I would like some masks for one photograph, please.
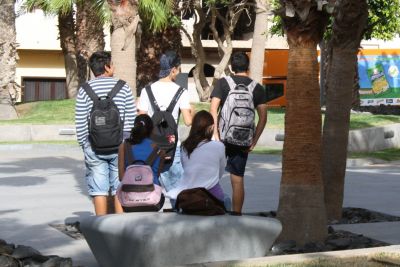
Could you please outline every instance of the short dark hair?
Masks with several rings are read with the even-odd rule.
[[[110,67],[111,63],[111,54],[110,52],[102,51],[97,51],[90,56],[89,61],[89,66],[93,73],[96,77],[105,73],[105,66]]]
[[[236,52],[232,54],[231,59],[231,67],[233,72],[235,73],[244,72],[248,71],[249,67],[249,58],[245,52]]]

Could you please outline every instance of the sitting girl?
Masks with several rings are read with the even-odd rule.
[[[150,136],[153,130],[153,123],[151,119],[148,115],[143,114],[137,116],[134,122],[134,126],[131,131],[131,135],[120,145],[118,155],[118,170],[120,182],[121,182],[127,169],[128,165],[147,164],[150,166],[153,173],[153,185],[149,185],[156,188],[155,190],[160,193],[158,196],[159,198],[161,194],[160,202],[155,206],[146,206],[146,205],[138,207],[132,207],[128,208],[124,206],[122,193],[119,191],[129,192],[134,195],[137,191],[136,196],[140,195],[143,191],[132,190],[124,191],[124,183],[123,181],[117,193],[124,211],[157,211],[163,206],[165,197],[161,193],[160,183],[159,178],[163,163],[162,157],[162,151],[159,150],[150,138]],[[129,187],[133,188],[137,185],[129,185],[125,188]],[[136,187],[144,187],[140,185]],[[131,179],[136,180],[136,177]]]
[[[223,174],[226,165],[225,148],[224,144],[219,141],[212,141],[214,126],[214,121],[212,115],[208,112],[203,110],[196,113],[194,117],[189,135],[187,139],[182,144],[181,160],[184,172],[183,177],[180,181],[177,187],[168,192],[168,196],[173,199],[176,199],[178,194],[182,191],[186,189],[201,187],[206,189],[220,201],[224,203],[224,193],[220,185],[219,181]]]

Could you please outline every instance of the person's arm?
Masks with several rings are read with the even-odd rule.
[[[144,114],[148,114],[149,104],[149,99],[146,92],[145,88],[143,88],[140,95],[140,98],[138,98],[137,103],[138,115]]]
[[[215,140],[220,140],[219,136],[218,127],[218,109],[220,105],[221,101],[221,99],[217,97],[212,97],[210,107],[210,112],[213,117],[214,121],[214,136]]]
[[[257,106],[257,113],[259,117],[259,119],[256,128],[255,134],[253,138],[252,144],[249,149],[249,151],[252,151],[256,145],[264,129],[267,122],[267,105],[265,104],[261,104]]]
[[[85,100],[84,96],[85,96],[83,89],[79,89],[78,92],[77,99],[76,97],[75,114],[76,134],[79,145],[83,148],[84,145],[87,139],[88,133],[88,117],[90,108]]]
[[[124,138],[129,136],[134,124],[134,119],[136,118],[137,114],[137,110],[134,97],[133,96],[132,91],[128,84],[125,84],[123,88],[125,92],[125,98],[124,119],[124,129],[123,127],[124,134]]]
[[[118,152],[118,172],[119,180],[121,181],[123,176],[125,172],[125,160],[124,155],[125,157],[124,148],[125,144],[123,143],[121,144],[120,144]]]
[[[195,112],[194,107],[193,105],[190,105],[190,109],[180,109],[182,114],[183,119],[186,126],[191,126],[193,117]]]

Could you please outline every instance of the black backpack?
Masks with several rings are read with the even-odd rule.
[[[166,171],[173,161],[178,140],[178,125],[173,116],[172,113],[177,102],[184,90],[184,88],[180,87],[171,101],[168,107],[165,111],[161,111],[153,94],[150,86],[146,86],[146,91],[155,114],[152,115],[152,120],[154,125],[154,129],[151,138],[156,145],[165,152],[165,163],[166,163],[164,171]],[[178,117],[179,120],[179,114]]]
[[[89,140],[93,151],[97,154],[109,154],[116,153],[120,144],[121,144],[123,135],[123,128],[124,124],[122,120],[117,106],[112,99],[119,92],[126,82],[119,79],[118,81],[112,90],[108,93],[106,97],[98,97],[91,87],[88,83],[83,84],[82,87],[93,102],[93,106],[90,112],[90,116],[88,124]]]
[[[175,207],[177,211],[183,214],[194,215],[212,216],[217,215],[222,215],[226,213],[225,205],[207,190],[204,188],[200,187],[196,188],[187,189],[182,191],[178,194]]]

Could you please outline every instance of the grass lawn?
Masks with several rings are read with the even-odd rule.
[[[68,100],[44,101],[22,104],[18,104],[16,108],[19,114],[20,118],[15,120],[0,121],[0,124],[74,124],[74,114],[75,100],[70,99]],[[400,116],[394,115],[375,115],[360,113],[362,114],[351,114],[351,120],[350,129],[357,129],[384,125],[394,123],[400,123]],[[271,128],[284,129],[284,123],[285,109],[280,109],[272,108],[268,110],[268,117],[267,128]],[[209,110],[209,103],[195,103],[194,105],[196,111],[201,110]],[[183,124],[182,120],[179,121]]]
[[[396,161],[400,160],[400,149],[398,148],[390,148],[392,149],[387,149],[378,151],[370,152],[355,152],[348,154],[349,158],[375,158],[387,161]]]
[[[16,105],[16,108],[19,115],[19,119],[13,120],[0,120],[0,124],[74,124],[74,116],[75,100],[71,99],[66,100],[42,101]]]

